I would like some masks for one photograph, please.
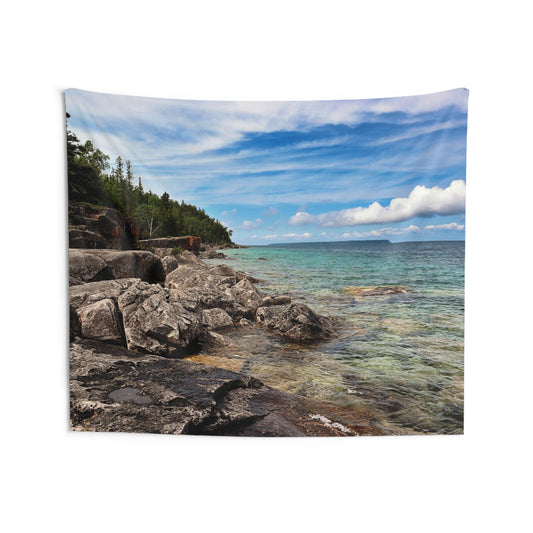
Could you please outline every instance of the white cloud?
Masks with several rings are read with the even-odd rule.
[[[437,111],[451,105],[461,112],[466,112],[468,93],[460,89],[427,95],[365,100],[323,101],[318,105],[314,101],[288,102],[225,102],[159,99],[96,93],[69,88],[66,93],[67,110],[80,125],[96,122],[103,124],[108,121],[122,126],[121,136],[128,136],[129,143],[136,142],[134,153],[138,153],[145,148],[151,153],[162,148],[175,156],[195,155],[222,148],[242,139],[251,132],[266,133],[277,131],[304,130],[328,124],[345,124],[352,125],[365,121],[379,120],[381,113],[401,112],[407,116],[402,122],[407,123],[417,114]],[[317,141],[316,146],[334,145],[342,140]],[[300,148],[315,147],[315,140],[302,143]],[[155,127],[160,134],[147,133],[145,127],[149,123],[151,132]],[[170,144],[165,142],[165,135],[171,140]],[[96,143],[102,149],[109,147]],[[126,154],[121,148],[117,153]],[[140,137],[138,131],[144,131]]]
[[[454,222],[453,223],[437,225],[429,225],[424,227],[424,230],[428,231],[441,230],[452,230],[461,231],[465,229],[465,226],[461,224],[456,224],[458,223]]]
[[[465,193],[466,189],[464,180],[454,180],[447,188],[443,189],[438,186],[428,188],[422,185],[416,186],[407,198],[395,198],[385,207],[376,202],[367,207],[356,207],[343,210],[324,213],[317,215],[312,215],[304,211],[298,212],[289,219],[289,224],[294,225],[314,224],[325,227],[337,227],[399,222],[405,221],[415,217],[427,217],[435,215],[450,215],[464,212],[465,206]]]
[[[255,221],[251,221],[245,220],[242,222],[241,229],[246,230],[256,229],[260,227],[261,226],[263,222],[261,219],[257,218]]]
[[[268,216],[274,216],[278,214],[279,212],[279,210],[271,206],[267,210],[263,211],[264,216],[270,217]]]
[[[281,235],[284,237],[291,238],[298,237],[298,234],[294,233],[290,233],[286,234]]]
[[[222,216],[228,216],[235,215],[237,213],[237,209],[236,208],[232,208],[234,209],[224,211],[222,212]]]
[[[272,235],[266,235],[262,237],[262,238],[266,240],[270,240],[274,239],[278,237],[278,235],[274,235],[276,234]]]
[[[309,238],[313,235],[310,233],[306,232],[302,234],[302,237],[307,238]]]
[[[386,227],[364,232],[360,232],[356,231],[343,233],[342,238],[364,238],[373,237],[378,238],[388,236],[393,236],[417,233],[417,234],[432,231],[460,231],[464,230],[465,226],[454,222],[452,223],[437,225],[428,225],[421,228],[415,225],[411,225],[407,227],[401,228]]]

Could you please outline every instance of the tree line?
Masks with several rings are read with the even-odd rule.
[[[67,162],[69,203],[84,202],[94,205],[116,208],[124,217],[135,216],[141,221],[141,238],[150,238],[187,235],[200,236],[203,242],[220,244],[231,243],[232,232],[216,220],[206,214],[204,210],[189,204],[171,199],[166,192],[160,196],[150,191],[144,191],[141,177],[134,177],[129,160],[117,157],[113,166],[109,163],[110,157],[94,146],[91,141],[81,142],[73,132],[67,129]]]

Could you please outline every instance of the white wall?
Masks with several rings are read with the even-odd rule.
[[[272,531],[523,531],[531,521],[525,507],[531,498],[530,421],[531,331],[531,125],[532,121],[531,30],[525,2],[408,1],[324,2],[186,2],[62,1],[11,3],[3,8],[0,36],[2,55],[2,269],[2,370],[0,386],[4,446],[2,476],[5,531]],[[467,185],[466,436],[458,437],[275,440],[68,433],[67,381],[66,210],[62,89],[69,87],[136,95],[200,99],[323,99],[380,97],[425,93],[460,87],[470,88]]]

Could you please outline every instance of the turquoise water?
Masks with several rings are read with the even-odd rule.
[[[272,386],[291,392],[371,411],[377,420],[403,433],[463,433],[464,241],[394,243],[382,242],[309,243],[255,247],[223,251],[231,259],[222,261],[261,280],[258,288],[268,294],[289,293],[295,302],[303,302],[322,314],[342,319],[339,334],[334,340],[311,347],[302,347],[274,341],[268,344],[260,343],[251,335],[248,340],[240,338],[236,344],[246,355],[242,370],[256,376]],[[381,296],[363,296],[360,288],[384,285],[406,287],[406,293]]]

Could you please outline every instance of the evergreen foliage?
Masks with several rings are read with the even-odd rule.
[[[197,207],[171,199],[167,192],[160,197],[150,191],[144,192],[141,176],[137,178],[137,185],[129,161],[118,156],[113,167],[109,164],[109,157],[88,141],[83,145],[72,131],[67,129],[68,202],[84,202],[95,205],[113,207],[126,217],[135,216],[141,220],[141,238],[151,238],[188,235],[200,236],[203,242],[220,244],[231,243],[231,231]]]

